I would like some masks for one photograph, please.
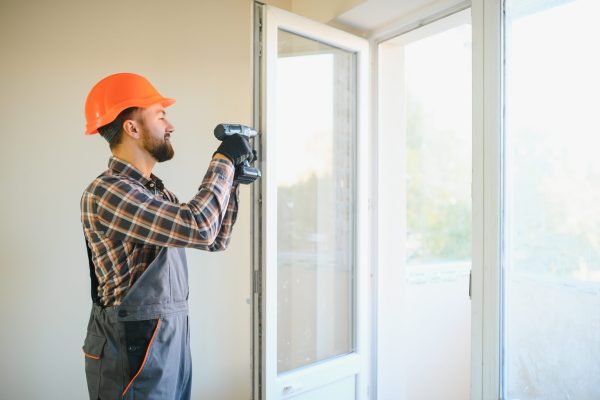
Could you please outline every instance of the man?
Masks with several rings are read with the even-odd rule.
[[[188,289],[185,247],[216,251],[226,249],[237,214],[237,185],[233,182],[235,167],[253,156],[251,147],[246,138],[239,135],[226,137],[214,154],[198,192],[188,203],[181,203],[152,172],[155,163],[170,160],[175,154],[170,140],[175,128],[167,119],[165,108],[173,104],[176,100],[162,97],[144,77],[130,73],[120,73],[107,77],[96,84],[89,93],[86,103],[86,134],[100,133],[109,143],[112,154],[107,170],[99,176],[85,189],[81,201],[81,217],[88,250],[93,304],[84,345],[86,375],[90,399],[189,399],[191,394],[191,363],[187,306]]]

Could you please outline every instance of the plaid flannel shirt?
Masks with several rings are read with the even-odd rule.
[[[165,188],[161,180],[152,174],[149,180],[132,165],[113,156],[109,161],[109,169],[94,180],[85,190],[81,199],[81,218],[85,237],[91,249],[96,274],[99,282],[98,293],[101,303],[107,306],[118,305],[127,291],[141,275],[158,254],[162,247],[190,247],[211,251],[224,250],[228,244],[238,208],[238,185],[233,183],[234,169],[233,164],[227,160],[213,159],[197,193],[189,202],[180,204],[176,196]]]

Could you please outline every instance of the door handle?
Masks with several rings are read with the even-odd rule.
[[[290,384],[292,385],[287,385],[283,387],[282,394],[284,395],[288,395],[302,390],[303,388],[303,386],[299,384]]]

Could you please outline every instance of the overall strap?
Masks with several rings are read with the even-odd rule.
[[[92,254],[90,246],[88,241],[86,237],[86,247],[88,256],[89,266],[91,285],[91,296],[93,303],[97,305],[101,305],[99,300],[98,291],[99,282],[96,275],[94,266],[92,258]]]

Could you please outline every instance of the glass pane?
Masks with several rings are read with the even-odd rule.
[[[356,111],[356,58],[354,54],[281,30],[278,35],[276,137],[278,216],[278,371],[282,372],[353,351],[354,347],[353,329],[354,325],[354,255],[355,219],[354,214]]]
[[[585,400],[600,399],[600,170],[598,119],[600,84],[600,60],[598,50],[600,3],[594,0],[562,1],[528,1],[506,0],[506,91],[505,156],[504,285],[503,390],[507,399],[534,400],[572,399]]]
[[[408,44],[405,49],[407,124],[407,265],[418,266],[422,272],[428,265],[457,263],[469,268],[471,255],[471,26],[466,24],[460,26]]]
[[[411,42],[404,47],[406,102],[406,216],[407,220],[406,243],[406,274],[405,295],[406,310],[403,319],[405,336],[403,340],[406,350],[402,362],[406,364],[406,399],[417,400],[443,399],[448,400],[463,400],[469,398],[470,371],[470,303],[468,294],[471,257],[471,29],[469,22]]]

